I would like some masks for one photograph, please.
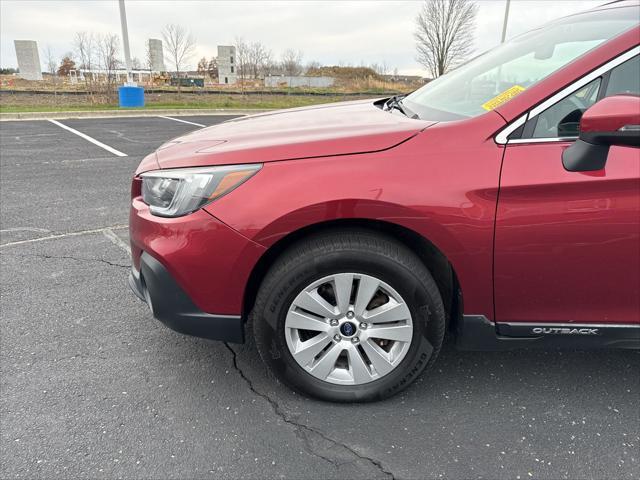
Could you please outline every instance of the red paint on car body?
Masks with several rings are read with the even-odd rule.
[[[241,311],[242,297],[250,271],[264,252],[264,248],[248,239],[202,210],[187,216],[176,218],[162,218],[154,216],[149,212],[149,208],[139,197],[133,199],[130,217],[130,238],[134,268],[139,268],[140,257],[143,250],[160,261],[194,302],[202,311],[223,314],[236,314]]]
[[[581,132],[610,132],[617,131],[625,127],[633,126],[640,127],[640,97],[633,95],[618,95],[604,99],[591,107],[583,116],[581,120]]]
[[[432,243],[451,264],[462,293],[464,313],[504,322],[545,322],[640,323],[640,221],[640,160],[637,147],[612,147],[606,169],[596,172],[567,172],[560,157],[570,142],[500,145],[494,138],[506,125],[584,75],[638,45],[639,28],[635,28],[594,49],[492,111],[466,120],[437,122],[384,111],[369,100],[272,112],[230,121],[180,137],[162,146],[141,163],[136,174],[155,169],[261,163],[262,169],[234,191],[194,213],[176,219],[153,216],[134,189],[131,212],[131,242],[134,267],[138,267],[142,250],[160,260],[201,310],[219,314],[241,314],[250,277],[265,254],[287,236],[312,226],[340,220],[362,220],[384,222],[406,228]]]

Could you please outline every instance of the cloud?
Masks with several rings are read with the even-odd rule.
[[[303,51],[305,61],[317,60],[325,64],[359,64],[384,63],[406,74],[426,74],[415,59],[414,20],[422,2],[416,1],[236,1],[231,2],[127,0],[126,4],[132,56],[143,58],[145,41],[149,38],[161,38],[162,27],[168,23],[180,24],[190,29],[197,39],[197,49],[192,61],[194,67],[198,58],[216,56],[216,45],[232,43],[238,35],[249,41],[262,41],[278,58],[283,49],[292,48]],[[46,1],[2,0],[0,4],[0,64],[4,67],[16,67],[13,39],[37,40],[41,52],[49,45],[58,57],[73,50],[73,35],[78,31],[120,34],[118,3],[114,0],[50,0]],[[549,0],[512,0],[508,36],[518,34],[553,19],[602,4],[602,0],[554,0],[551,9]],[[475,47],[478,53],[499,43],[506,0],[479,0]]]

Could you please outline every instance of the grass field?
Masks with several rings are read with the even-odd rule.
[[[275,109],[296,107],[350,100],[357,98],[367,98],[362,96],[342,95],[264,95],[256,94],[234,95],[203,95],[164,93],[154,93],[145,95],[146,106],[141,109]],[[92,103],[88,96],[75,95],[33,94],[15,94],[3,93],[0,97],[0,112],[5,113],[72,111],[118,110],[117,103]]]

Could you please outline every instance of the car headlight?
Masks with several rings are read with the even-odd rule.
[[[149,205],[152,214],[165,217],[179,217],[195,211],[228,193],[243,183],[260,170],[262,164],[253,164],[249,165],[238,165],[211,167],[171,169],[151,171],[141,174],[142,182],[142,197],[144,202]]]

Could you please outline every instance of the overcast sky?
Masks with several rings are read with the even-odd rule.
[[[197,41],[197,49],[192,61],[193,66],[201,56],[216,56],[216,45],[232,44],[237,35],[248,41],[261,41],[271,49],[277,58],[285,48],[300,49],[304,55],[304,62],[315,60],[325,64],[367,64],[385,62],[391,69],[398,68],[399,73],[427,75],[425,71],[415,60],[415,18],[420,8],[421,1],[204,1],[173,1],[127,0],[126,5],[132,55],[144,59],[144,45],[147,38],[161,38],[162,27],[168,23],[180,24],[190,29]],[[44,69],[43,50],[49,45],[57,58],[72,50],[74,32],[83,30],[101,33],[111,32],[121,34],[117,0],[0,0],[0,66],[17,67],[13,39],[37,40]],[[516,35],[553,19],[602,4],[608,0],[512,0],[507,37]],[[499,43],[506,0],[476,0],[479,7],[476,25],[475,50],[479,53]]]

